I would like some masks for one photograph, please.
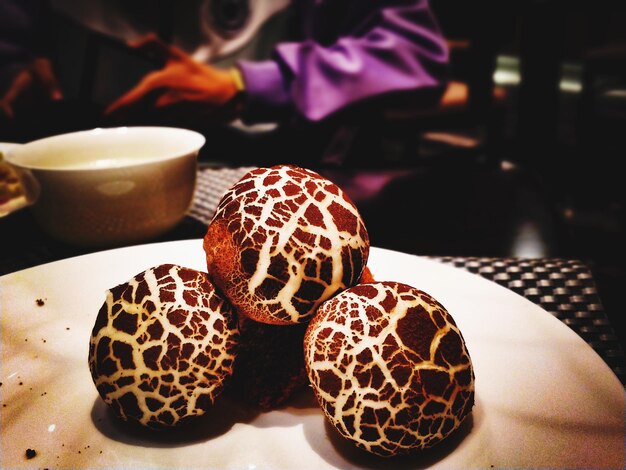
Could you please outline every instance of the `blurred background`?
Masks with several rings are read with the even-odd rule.
[[[392,127],[397,131],[405,125],[415,167],[405,179],[395,180],[367,212],[375,244],[419,254],[464,256],[576,258],[588,264],[594,275],[599,293],[609,316],[615,325],[626,310],[622,287],[626,285],[624,179],[623,161],[626,154],[626,2],[502,1],[482,2],[435,0],[431,1],[451,47],[453,78],[438,113],[424,116],[396,115]],[[389,153],[395,158],[406,149],[390,140]]]
[[[626,2],[603,0],[591,2],[556,0],[430,0],[450,48],[451,80],[439,104],[432,109],[412,108],[410,103],[388,107],[365,122],[354,144],[353,157],[340,166],[308,164],[338,183],[352,196],[366,220],[373,245],[425,256],[568,258],[583,261],[592,270],[602,302],[612,322],[617,325],[626,305],[621,290],[626,283],[623,165],[626,150]],[[120,53],[119,45],[105,41],[97,47],[90,36],[76,42],[70,34],[74,23],[59,19],[56,36],[62,45],[51,50],[67,94],[62,108],[51,106],[14,123],[0,122],[0,140],[18,142],[98,125],[99,102],[88,101],[114,75],[127,88],[155,64],[99,70],[101,77],[95,76],[95,58],[106,61],[106,55]],[[211,165],[265,165],[271,161],[254,153],[242,154],[227,143],[210,140],[200,160]],[[213,18],[222,18],[225,27],[236,23],[247,2],[228,0]],[[274,40],[289,26],[288,16],[274,15],[259,31]],[[243,50],[267,55],[270,49],[251,39]],[[238,40],[233,36],[223,35],[224,44]]]
[[[592,270],[602,302],[613,324],[617,324],[626,307],[622,290],[626,282],[623,165],[626,149],[626,2],[569,2],[552,0],[498,1],[432,0],[432,4],[451,48],[452,79],[438,108],[429,112],[393,108],[375,125],[384,128],[382,140],[363,144],[361,155],[377,148],[371,169],[351,169],[323,170],[351,193],[364,213],[374,245],[421,255],[477,257],[567,258],[581,260]],[[616,331],[624,345],[623,332]]]

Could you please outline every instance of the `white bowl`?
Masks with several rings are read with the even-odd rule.
[[[203,135],[191,130],[167,127],[120,127],[116,128],[99,128],[53,136],[10,148],[4,158],[20,172],[32,198],[31,208],[36,220],[50,236],[71,244],[94,247],[112,247],[146,241],[163,234],[177,225],[184,217],[192,202],[197,174],[197,156],[205,141]]]

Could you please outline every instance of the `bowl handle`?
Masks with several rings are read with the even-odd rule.
[[[2,159],[0,153],[0,218],[36,203],[40,193],[40,185],[30,170],[19,168]]]

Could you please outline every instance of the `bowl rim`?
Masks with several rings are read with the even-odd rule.
[[[151,165],[188,156],[192,154],[197,154],[206,142],[205,136],[197,131],[181,127],[165,126],[118,126],[114,127],[100,127],[57,134],[30,141],[6,148],[3,153],[5,161],[19,168],[30,170],[35,170],[55,172],[70,172],[111,170],[117,168],[124,168]],[[20,156],[44,146],[57,143],[67,139],[72,139],[83,136],[110,134],[115,135],[134,133],[141,133],[139,132],[170,133],[186,134],[189,138],[189,142],[178,151],[148,160],[139,160],[135,162],[127,162],[122,165],[104,167],[74,166],[62,166],[56,167],[48,165],[34,164],[27,161],[20,161]]]

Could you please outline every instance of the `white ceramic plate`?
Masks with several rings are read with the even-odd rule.
[[[624,468],[624,389],[609,367],[580,337],[547,312],[509,290],[473,274],[416,256],[372,248],[370,267],[376,279],[403,281],[434,295],[449,310],[465,336],[476,374],[476,403],[471,417],[457,433],[430,451],[408,458],[383,460],[362,453],[343,441],[326,423],[310,392],[306,392],[285,409],[260,414],[233,402],[224,402],[186,434],[155,436],[122,428],[102,404],[90,377],[87,362],[89,335],[106,290],[155,265],[167,262],[204,270],[204,254],[200,240],[145,245],[114,250],[63,260],[0,277],[1,357],[0,369],[1,467],[186,468],[278,469],[285,468],[479,468],[501,467],[582,468]],[[34,458],[26,459],[26,449],[37,451]]]

